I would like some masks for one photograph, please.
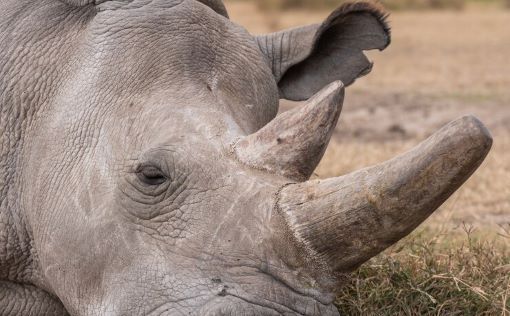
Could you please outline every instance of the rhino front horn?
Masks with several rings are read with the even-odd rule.
[[[346,272],[350,271],[408,234],[423,221],[466,181],[482,162],[491,148],[492,139],[488,131],[479,120],[471,116],[467,116],[450,123],[411,151],[387,162],[337,178],[289,185],[282,189],[278,206],[298,241],[335,272]]]
[[[240,140],[236,145],[234,150],[239,161],[254,168],[283,176],[289,179],[297,181],[305,181],[310,177],[322,158],[338,121],[342,107],[344,95],[344,85],[338,80],[329,85],[312,97],[302,106],[281,114],[259,131]]]

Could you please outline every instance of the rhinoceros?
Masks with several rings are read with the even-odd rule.
[[[341,5],[322,23],[255,37],[231,21],[221,0],[3,0],[0,5],[0,315],[337,315],[333,301],[347,274],[411,232],[448,198],[481,165],[491,146],[492,138],[482,123],[471,115],[454,120],[411,151],[381,164],[333,179],[309,180],[327,147],[340,114],[346,87],[371,70],[372,64],[362,52],[387,47],[391,38],[384,9],[365,1]],[[304,101],[289,111],[278,115],[279,99]]]

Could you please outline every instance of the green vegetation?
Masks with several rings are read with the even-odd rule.
[[[491,315],[506,316],[510,315],[510,225],[496,237],[487,237],[475,232],[472,228],[465,228],[465,238],[452,238],[451,234],[441,234],[431,231],[425,231],[412,236],[365,264],[349,281],[337,301],[341,315]]]

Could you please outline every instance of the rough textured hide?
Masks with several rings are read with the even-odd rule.
[[[73,6],[75,6],[94,5],[99,3],[102,1],[100,0],[57,0]]]
[[[382,165],[336,179],[299,183],[308,179],[324,153],[341,111],[344,87],[369,67],[362,50],[387,46],[390,37],[381,12],[368,3],[342,5],[322,26],[311,26],[266,38],[274,50],[278,37],[293,51],[283,56],[227,19],[223,4],[215,0],[144,0],[114,1],[5,0],[0,3],[0,215],[0,315],[305,315],[339,315],[334,306],[335,289],[342,284],[337,272],[348,271],[412,230],[425,218],[475,170],[490,147],[490,135],[476,119],[466,118],[456,121],[411,152]],[[299,100],[318,93],[303,105],[276,118],[280,95]],[[306,46],[291,46],[302,41]]]
[[[212,8],[215,12],[228,18],[228,13],[224,5],[221,0],[197,0],[200,2]],[[105,2],[114,0],[57,0],[73,6],[75,6],[98,5]],[[127,3],[133,0],[116,0],[119,2],[123,2]]]
[[[8,282],[0,281],[0,311],[2,316],[39,316],[43,315],[60,316],[65,316],[69,315],[58,300],[50,296],[44,291],[33,286],[16,284]]]

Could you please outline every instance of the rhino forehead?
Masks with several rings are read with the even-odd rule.
[[[216,12],[228,18],[228,14],[226,9],[224,5],[221,0],[197,0],[208,6]],[[100,5],[109,2],[113,2],[110,0],[59,0],[70,5],[75,6]],[[115,2],[120,2],[129,3],[134,1],[132,0],[118,0]],[[182,0],[174,2],[182,2]]]
[[[276,115],[278,103],[278,93],[275,81],[252,36],[243,29],[197,1],[180,1],[177,5],[172,1],[134,1],[113,9],[119,3],[109,2],[88,24],[78,58],[77,82],[69,83],[71,94],[79,93],[89,100],[91,95],[95,95],[97,103],[113,97],[118,100],[128,98],[145,98],[171,94],[172,99],[182,99],[178,104],[168,104],[175,107],[194,106],[193,97],[204,96],[207,108],[215,108],[231,115],[242,128],[250,132],[260,128]],[[80,87],[78,92],[74,87]],[[121,102],[124,108],[126,102]]]

